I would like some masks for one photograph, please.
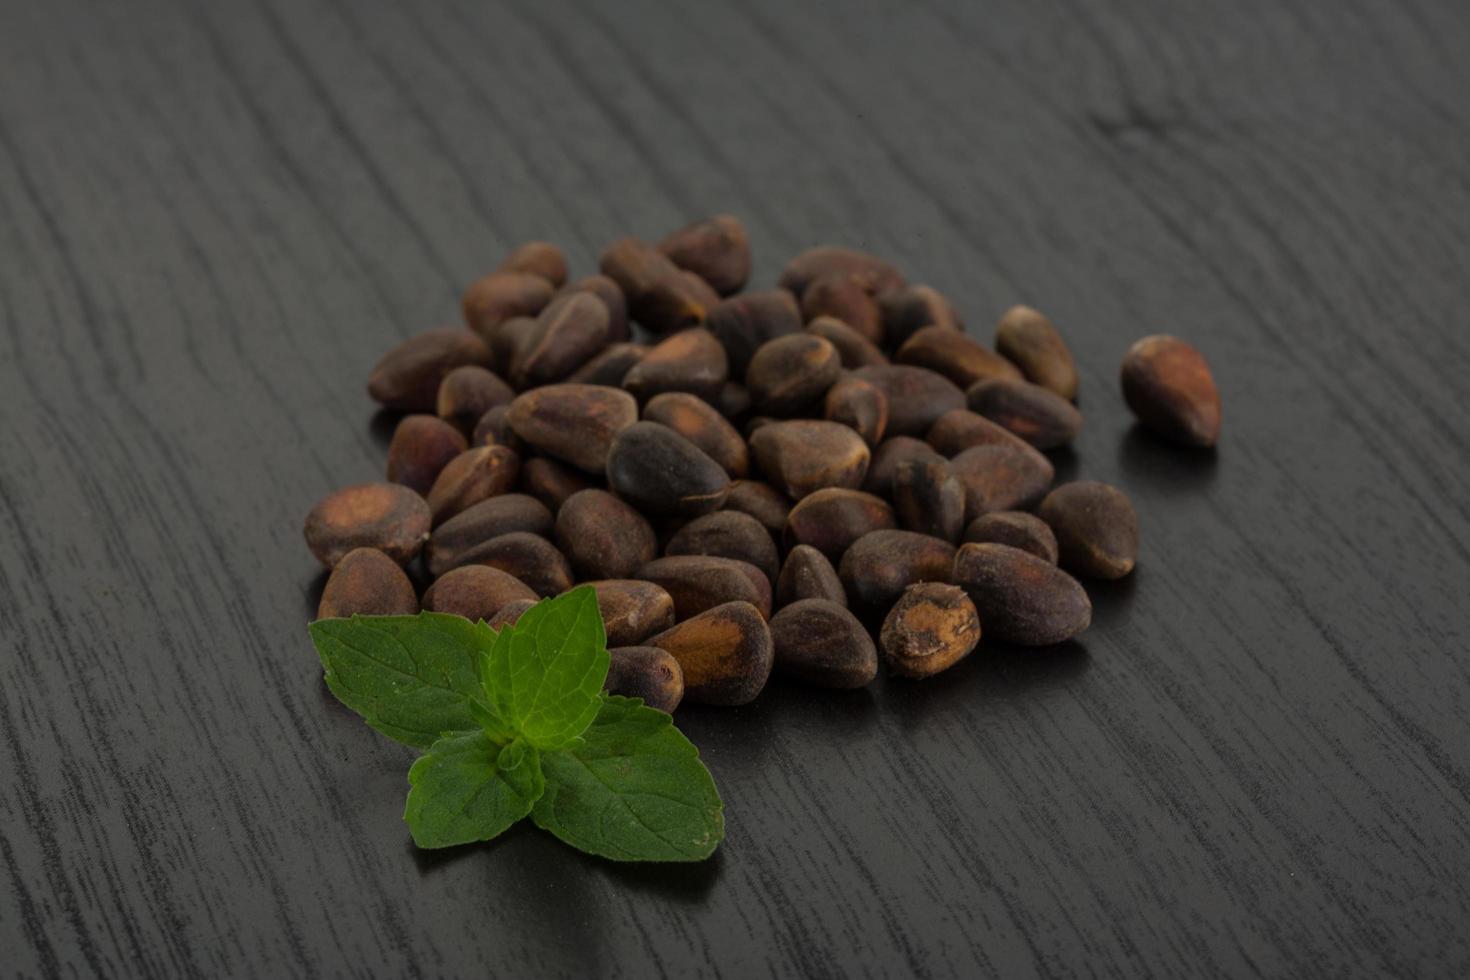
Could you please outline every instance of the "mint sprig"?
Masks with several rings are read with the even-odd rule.
[[[593,589],[581,587],[530,608],[515,625],[499,631],[446,614],[320,620],[308,627],[333,693],[383,735],[426,751],[409,770],[410,791],[403,816],[418,847],[437,848],[492,839],[529,814],[538,826],[583,851],[617,861],[698,861],[710,856],[723,838],[723,805],[696,748],[674,727],[670,716],[633,699],[602,694],[609,663],[604,629]]]

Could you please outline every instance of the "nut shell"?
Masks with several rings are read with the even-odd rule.
[[[859,538],[844,554],[839,565],[839,575],[853,604],[879,610],[889,608],[909,586],[921,582],[949,582],[955,555],[955,547],[947,541],[904,530],[879,530]]]
[[[595,581],[584,583],[594,589],[604,623],[608,646],[630,646],[639,644],[651,635],[668,629],[675,624],[675,612],[673,599],[667,591],[655,583],[633,579]]]
[[[637,578],[654,583],[667,591],[673,599],[676,619],[682,621],[722,604],[734,601],[749,603],[764,617],[770,616],[772,601],[771,582],[761,570],[746,562],[715,556],[668,556],[648,563],[637,572]]]
[[[729,489],[728,474],[718,463],[687,439],[668,427],[652,422],[638,422],[619,432],[608,454],[607,475],[611,489],[649,516],[694,517],[717,510],[722,506]]]
[[[865,626],[843,605],[819,598],[800,600],[786,606],[770,620],[775,671],[817,686],[840,689],[852,689],[865,686],[876,677],[878,663],[877,650]]]
[[[826,556],[810,545],[798,544],[790,550],[778,576],[775,599],[777,609],[803,599],[823,599],[845,606],[847,601],[845,589],[836,570]]]
[[[434,529],[425,550],[428,570],[435,578],[464,563],[463,556],[471,549],[486,541],[504,534],[520,531],[548,537],[552,534],[554,524],[551,512],[544,504],[527,494],[508,493],[489,498],[467,508]]]
[[[999,511],[981,515],[974,519],[964,531],[963,543],[997,543],[1019,548],[1053,564],[1058,563],[1058,544],[1054,533],[1047,523],[1036,515],[1020,511]]]
[[[884,660],[890,671],[900,676],[919,679],[931,676],[951,667],[975,649],[981,639],[981,624],[974,604],[960,587],[940,583],[924,583],[909,587],[889,612],[880,631],[880,639]]]
[[[739,291],[748,281],[751,269],[751,248],[747,232],[739,219],[729,214],[720,214],[690,224],[670,234],[658,244],[658,249],[681,268],[696,273],[721,295],[728,295]]]
[[[1220,396],[1207,362],[1199,351],[1180,339],[1165,334],[1142,338],[1132,346],[1124,360],[1121,378],[1125,400],[1134,414],[1145,426],[1167,439],[1186,446],[1202,448],[1212,447],[1217,442],[1221,425]]]
[[[578,577],[586,579],[628,579],[640,568],[658,556],[658,542],[653,527],[636,509],[605,490],[590,488],[578,492],[566,499],[556,515],[556,540]]]
[[[609,451],[617,435],[638,420],[637,402],[627,393],[616,388],[594,385],[564,383],[537,388],[519,395],[510,405],[506,420],[517,436],[538,451],[569,463],[589,473],[600,474],[605,470]]]
[[[853,542],[874,531],[895,528],[896,520],[892,507],[880,497],[861,491],[843,488],[827,488],[809,495],[792,508],[783,533],[784,539],[789,546],[806,545],[813,547],[832,561],[838,561]]]
[[[911,365],[893,364],[862,368],[852,372],[852,376],[871,382],[884,392],[888,405],[888,422],[886,430],[889,436],[902,435],[922,437],[940,416],[953,409],[965,407],[965,393],[942,375],[928,369]]]
[[[862,484],[870,459],[870,451],[859,435],[847,426],[822,420],[802,419],[767,423],[753,432],[749,441],[751,452],[757,465],[770,482],[796,500],[823,488],[834,487],[855,488]]]
[[[747,602],[731,602],[712,608],[653,637],[648,643],[669,652],[680,664],[683,674],[686,699],[692,702],[720,705],[741,705],[754,700],[768,681],[773,661],[773,644],[768,624],[758,609]]]
[[[1078,389],[1078,375],[1072,355],[1055,326],[1040,312],[1028,306],[1018,305],[1008,310],[1001,318],[996,332],[996,349],[1019,368],[1026,379],[1047,389],[1068,400],[1075,400]]]
[[[988,637],[1019,645],[1036,646],[1058,644],[1079,634],[1091,624],[1091,604],[1080,583],[1058,567],[1027,552],[1001,544],[985,543],[962,545],[954,562],[953,583],[964,588],[976,607]]]
[[[385,407],[405,412],[434,413],[436,406],[438,390],[443,379],[454,368],[468,364],[487,366],[491,363],[491,353],[485,342],[469,331],[458,327],[433,328],[409,338],[388,351],[370,372],[367,385],[369,395]]]
[[[536,601],[538,594],[517,578],[497,568],[484,565],[468,565],[451,570],[437,579],[425,592],[423,600],[424,608],[432,611],[458,615],[473,621],[490,620],[509,602],[520,600]]]
[[[468,448],[467,440],[459,429],[437,417],[425,414],[411,414],[403,417],[395,428],[387,453],[386,477],[389,482],[402,484],[421,494],[427,494],[440,473],[449,463]]]
[[[1077,438],[1083,423],[1082,415],[1070,402],[1046,388],[1021,380],[990,379],[978,382],[967,390],[966,396],[968,407],[973,411],[995,422],[1039,449],[1051,449],[1070,444]]]
[[[333,569],[324,586],[317,613],[318,619],[368,615],[412,615],[419,612],[419,602],[413,586],[406,573],[394,560],[378,550],[370,548],[356,548],[344,555]]]
[[[1055,533],[1060,565],[1075,575],[1106,580],[1122,578],[1132,572],[1136,563],[1139,541],[1139,526],[1136,512],[1127,494],[1114,486],[1094,481],[1078,481],[1061,485],[1049,493],[1039,505],[1037,514]]]
[[[603,689],[610,694],[641,699],[649,707],[671,714],[683,698],[684,690],[683,671],[678,662],[670,653],[657,647],[645,646],[609,647],[609,668]]]
[[[520,456],[506,446],[492,445],[469,449],[446,464],[434,481],[426,497],[435,525],[486,499],[509,491],[515,483],[520,471]]]
[[[374,548],[401,565],[416,556],[429,536],[432,512],[425,500],[410,488],[395,483],[371,483],[347,487],[327,495],[311,509],[304,523],[304,535],[309,549],[325,567],[333,568],[350,552],[358,548]]]

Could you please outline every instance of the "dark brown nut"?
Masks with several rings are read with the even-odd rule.
[[[787,263],[780,276],[779,285],[800,297],[811,283],[821,278],[834,275],[845,275],[855,280],[869,293],[874,295],[903,286],[904,279],[895,266],[868,253],[840,246],[816,246],[801,252]]]
[[[1053,564],[1058,562],[1058,542],[1052,530],[1040,517],[1023,511],[1000,511],[981,515],[973,520],[966,529],[963,539],[964,543],[998,543],[1021,549]]]
[[[454,426],[434,416],[425,414],[411,414],[403,417],[395,428],[387,455],[386,476],[388,481],[406,486],[421,494],[426,494],[443,468],[469,447],[463,433]]]
[[[628,393],[613,387],[567,383],[541,387],[522,393],[511,404],[508,421],[516,435],[538,451],[569,463],[587,472],[600,474],[605,471],[609,451],[617,435],[638,420],[638,404]]]
[[[486,621],[488,627],[498,631],[508,626],[514,626],[525,612],[537,604],[538,600],[520,599],[506,603],[493,617]]]
[[[484,413],[475,425],[469,444],[471,446],[504,445],[521,453],[528,447],[514,432],[509,425],[509,415],[510,405],[495,406]]]
[[[568,383],[588,384],[601,386],[620,387],[624,377],[648,352],[649,348],[643,344],[628,342],[612,343],[585,363],[567,378]]]
[[[808,494],[827,487],[854,488],[862,484],[870,459],[870,451],[859,435],[847,426],[822,420],[803,419],[770,423],[759,428],[750,436],[750,449],[757,465],[770,482],[798,501]]]
[[[948,331],[963,334],[964,327],[951,302],[938,291],[927,285],[909,285],[882,293],[877,297],[886,343],[892,348],[899,348],[918,331],[930,326],[935,326]]]
[[[436,526],[476,503],[509,491],[514,486],[520,471],[520,457],[516,452],[503,446],[496,445],[472,448],[450,461],[441,471],[426,496]]]
[[[607,646],[627,646],[639,644],[651,635],[665,630],[675,624],[674,601],[667,591],[654,583],[630,579],[593,581],[585,583],[594,589],[605,629]]]
[[[781,569],[777,582],[775,600],[776,607],[780,608],[803,599],[823,599],[846,606],[846,593],[836,570],[826,556],[810,545],[798,544],[791,549]]]
[[[927,441],[935,451],[947,457],[953,457],[966,450],[983,445],[1009,445],[1021,448],[1034,449],[1031,445],[1002,426],[967,409],[957,409],[946,413],[937,419],[926,435]]]
[[[1032,448],[1006,445],[980,445],[962,452],[950,461],[951,470],[965,488],[967,523],[986,513],[1028,508],[1039,502],[1048,490],[1055,475],[1054,467],[1042,454]]]
[[[597,296],[608,309],[609,316],[608,327],[608,338],[610,343],[619,343],[628,341],[632,335],[628,321],[626,301],[622,290],[615,281],[604,275],[598,274],[585,277],[565,287],[563,292],[587,292]]]
[[[464,433],[470,433],[486,412],[495,407],[507,404],[515,397],[515,392],[508,384],[492,372],[478,365],[463,365],[446,374],[439,388],[436,403],[436,412],[439,418],[455,426]]]
[[[592,488],[581,491],[567,498],[556,515],[556,541],[579,577],[587,579],[615,579],[628,578],[641,567],[658,556],[658,543],[653,527],[633,507],[604,490]]]
[[[1121,378],[1125,400],[1134,414],[1145,426],[1167,439],[1186,446],[1207,448],[1216,445],[1221,425],[1221,406],[1219,393],[1207,363],[1199,351],[1180,339],[1165,335],[1154,335],[1140,340],[1131,347],[1123,363]]]
[[[510,381],[520,389],[560,381],[596,355],[607,343],[608,314],[606,306],[591,293],[573,292],[554,299],[537,318],[535,327],[518,347],[510,370]]]
[[[718,705],[740,705],[754,701],[769,679],[773,661],[772,639],[766,619],[757,608],[747,602],[730,602],[711,609],[651,638],[647,643],[669,652],[679,663],[683,673],[685,696],[691,702]]]
[[[863,367],[885,365],[889,363],[888,356],[861,334],[840,320],[829,316],[818,316],[806,325],[805,331],[823,338],[837,348],[843,369],[853,370]]]
[[[681,270],[657,282],[651,291],[642,295],[638,303],[632,306],[636,320],[652,333],[666,335],[702,324],[710,311],[719,301],[718,295],[694,273]]]
[[[1002,317],[997,328],[995,345],[998,352],[1018,367],[1026,379],[1069,400],[1075,400],[1078,388],[1078,373],[1070,351],[1052,322],[1038,311],[1027,306],[1017,305],[1009,309]]]
[[[895,516],[891,507],[884,499],[862,491],[838,488],[828,488],[813,493],[796,504],[791,510],[784,531],[784,538],[789,546],[806,545],[814,547],[832,561],[838,561],[852,543],[872,531],[895,528]]]
[[[716,402],[716,407],[730,422],[735,423],[745,418],[751,410],[751,398],[748,390],[744,385],[734,381],[727,381],[722,387]]]
[[[885,663],[891,672],[899,676],[919,679],[932,676],[954,665],[976,648],[981,637],[981,626],[975,605],[960,587],[940,583],[924,583],[909,587],[888,614],[879,635]]]
[[[955,559],[953,579],[972,599],[988,636],[1006,643],[1030,646],[1057,644],[1078,635],[1091,624],[1091,603],[1079,582],[1056,566],[1021,549],[993,543],[974,543],[962,545]]]
[[[802,322],[799,307],[791,293],[783,288],[749,293],[726,298],[710,311],[706,325],[727,351],[730,374],[735,377],[743,377],[752,355],[766,341],[801,330]]]
[[[520,600],[537,601],[537,593],[517,578],[498,568],[485,565],[467,565],[449,571],[437,579],[426,591],[423,598],[424,608],[436,612],[459,615],[473,622],[492,619],[507,603]]]
[[[865,686],[875,678],[878,665],[877,651],[866,628],[844,605],[818,598],[797,600],[770,618],[775,671],[816,686],[839,689],[853,689]]]
[[[367,386],[369,395],[385,407],[406,412],[434,413],[438,389],[445,375],[456,367],[467,364],[490,365],[492,355],[485,343],[473,333],[458,327],[429,329],[404,341],[385,354],[370,373]]]
[[[887,498],[892,494],[893,478],[899,465],[910,460],[920,460],[944,463],[945,458],[923,440],[908,436],[894,436],[883,441],[874,450],[869,470],[862,487],[865,492]]]
[[[748,235],[740,219],[728,214],[721,214],[688,225],[668,235],[657,247],[679,267],[699,274],[718,294],[727,295],[739,291],[748,280],[751,268],[751,252]]]
[[[392,558],[373,548],[356,548],[344,555],[329,575],[320,600],[317,615],[318,619],[367,615],[412,615],[419,612],[419,603],[413,586],[405,572]]]
[[[487,333],[486,341],[492,354],[493,363],[508,370],[514,363],[518,352],[536,328],[536,317],[517,316],[508,318]]]
[[[1076,439],[1082,427],[1082,415],[1070,402],[1051,391],[1026,381],[994,379],[978,382],[966,392],[969,409],[992,420],[1039,449],[1050,449],[1068,445]]]
[[[780,560],[777,548],[770,532],[755,518],[737,511],[723,510],[693,520],[681,527],[669,540],[663,552],[669,556],[691,555],[724,557],[743,561],[760,569],[773,584],[779,572]]]
[[[536,457],[526,461],[522,468],[520,486],[523,491],[541,502],[554,513],[558,511],[567,498],[580,491],[589,488],[592,484],[584,473],[557,461],[543,457]]]
[[[996,379],[1022,380],[1021,372],[1015,365],[967,335],[946,327],[932,326],[922,328],[913,334],[897,351],[894,358],[897,362],[927,368],[944,376],[961,388],[966,388],[979,380]]]
[[[408,487],[393,483],[371,483],[352,486],[333,492],[318,502],[309,513],[304,524],[305,541],[313,554],[326,568],[332,568],[350,551],[362,547],[379,549],[397,563],[404,564],[417,555],[428,538],[431,524],[430,507],[420,495]]]
[[[716,408],[697,396],[684,392],[671,392],[654,396],[643,408],[643,419],[666,426],[683,436],[722,466],[731,478],[744,478],[749,471],[749,452],[744,439]]]
[[[744,432],[747,439],[757,430],[766,425],[780,420],[767,416],[755,416],[748,419],[744,427]]]
[[[600,257],[600,271],[617,283],[626,298],[628,310],[632,318],[654,333],[668,333],[702,323],[718,298],[703,281],[675,265],[667,256],[638,239],[626,238],[610,245]]]
[[[622,386],[640,401],[646,401],[659,394],[667,392],[688,392],[712,402],[717,398],[728,376],[728,364],[724,349],[714,335],[704,328],[692,328],[673,334],[651,348],[623,377]]]
[[[736,480],[731,485],[723,509],[744,513],[756,518],[774,536],[782,533],[793,502],[778,490],[764,482],[749,480]]]
[[[653,422],[638,422],[619,433],[608,454],[607,475],[611,489],[649,515],[664,517],[695,517],[721,509],[729,488],[729,478],[722,466],[687,439],[669,427]]]
[[[950,582],[956,550],[952,543],[933,537],[904,530],[878,530],[863,536],[846,549],[839,566],[839,575],[853,604],[878,610],[887,609],[897,601],[907,587],[920,582]]]
[[[901,528],[953,542],[957,541],[964,526],[965,504],[965,488],[952,472],[948,463],[922,460],[912,460],[900,464],[895,472],[892,491],[895,513]]]
[[[463,294],[462,309],[466,325],[488,342],[495,331],[507,320],[517,317],[535,317],[552,299],[556,287],[543,277],[525,272],[496,272],[474,281]]]
[[[609,694],[640,699],[649,707],[671,714],[682,699],[684,691],[683,673],[678,661],[668,652],[656,647],[640,646],[624,646],[609,648],[610,663],[603,689]]]
[[[1136,512],[1127,494],[1114,486],[1094,481],[1077,481],[1057,487],[1042,500],[1036,513],[1055,533],[1060,565],[1075,575],[1106,580],[1122,578],[1132,571],[1136,563],[1139,541],[1139,526]]]
[[[887,399],[882,390],[871,383],[857,378],[849,377],[840,380],[829,389],[824,402],[824,415],[826,420],[845,425],[854,430],[871,447],[877,446],[881,441],[886,429],[888,413]]]
[[[878,305],[861,281],[847,275],[838,274],[822,277],[811,282],[800,296],[803,318],[808,321],[824,316],[832,317],[848,325],[861,336],[873,344],[883,344],[883,325]]]
[[[661,586],[672,596],[677,620],[683,621],[716,606],[733,601],[747,602],[757,609],[764,618],[770,616],[772,601],[771,582],[761,570],[744,561],[713,556],[680,556],[660,557],[642,567],[637,574],[638,578]]]
[[[561,249],[553,243],[542,241],[529,241],[517,247],[500,265],[498,272],[516,272],[536,275],[546,280],[554,287],[561,287],[567,280],[567,262]]]
[[[630,306],[638,296],[654,288],[659,280],[677,273],[678,267],[666,256],[641,240],[629,237],[615,241],[606,248],[599,258],[599,271],[617,284]]]
[[[755,413],[776,417],[792,417],[815,405],[837,380],[842,370],[839,354],[834,346],[819,336],[798,332],[770,340],[757,349],[749,363],[745,377]]]
[[[574,582],[572,570],[564,555],[548,540],[530,532],[510,532],[481,543],[463,553],[464,565],[478,564],[497,568],[520,580],[542,597],[555,596],[570,589]]]
[[[895,364],[862,368],[852,372],[853,376],[873,383],[883,391],[888,400],[889,418],[887,430],[890,435],[907,435],[922,437],[940,416],[953,409],[965,407],[965,393],[943,376],[922,367]]]
[[[525,494],[507,493],[487,499],[467,508],[434,529],[425,551],[428,570],[435,577],[466,563],[463,556],[473,548],[490,539],[513,532],[528,532],[544,537],[550,537],[554,525],[551,512],[543,503]]]

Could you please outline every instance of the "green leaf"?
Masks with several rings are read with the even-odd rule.
[[[481,674],[490,709],[529,744],[546,752],[571,746],[596,716],[601,703],[600,694],[609,666],[604,629],[594,589],[581,586],[558,597],[542,601],[524,612],[514,627],[501,630],[482,661]]]
[[[723,806],[710,773],[699,758],[697,749],[673,726],[671,716],[643,705],[640,700],[608,696],[580,746],[541,756],[547,787],[532,811],[535,823],[569,844],[594,855],[621,861],[696,861],[709,857],[724,836]]]
[[[482,723],[471,710],[472,700],[484,697],[478,674],[479,655],[495,633],[457,616],[427,612],[414,616],[354,616],[349,619],[324,619],[310,624],[309,631],[325,669],[325,679],[332,692],[382,734],[409,745],[428,748],[444,733],[482,728]]]
[[[482,731],[448,736],[439,740],[409,769],[410,788],[404,814],[416,845],[422,848],[439,848],[492,839],[526,816],[546,788],[536,749],[522,744],[512,769],[502,766],[499,761],[508,746],[501,746]]]

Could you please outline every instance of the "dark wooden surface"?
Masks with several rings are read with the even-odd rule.
[[[22,976],[1107,976],[1458,977],[1470,972],[1470,533],[1466,324],[1470,301],[1470,8],[1453,0],[1300,3],[1138,0],[819,5],[393,3],[2,0],[0,70],[0,974]],[[455,317],[459,288],[526,237],[561,241],[583,274],[614,235],[652,235],[719,209],[747,219],[763,285],[798,247],[830,240],[870,247],[954,296],[979,334],[1013,301],[1041,305],[1062,325],[1082,364],[1086,432],[1060,469],[1125,485],[1143,513],[1143,561],[1132,580],[1095,591],[1096,623],[1078,644],[1051,653],[979,655],[942,679],[836,696],[775,684],[754,707],[680,712],[726,795],[730,836],[706,867],[645,869],[598,864],[530,831],[450,856],[416,855],[400,820],[409,753],[372,733],[326,694],[303,628],[320,582],[298,527],[321,493],[380,472],[386,432],[362,390],[367,367],[395,338]],[[1114,375],[1131,340],[1161,330],[1192,338],[1211,358],[1226,401],[1225,439],[1214,459],[1171,452],[1131,428]]]

